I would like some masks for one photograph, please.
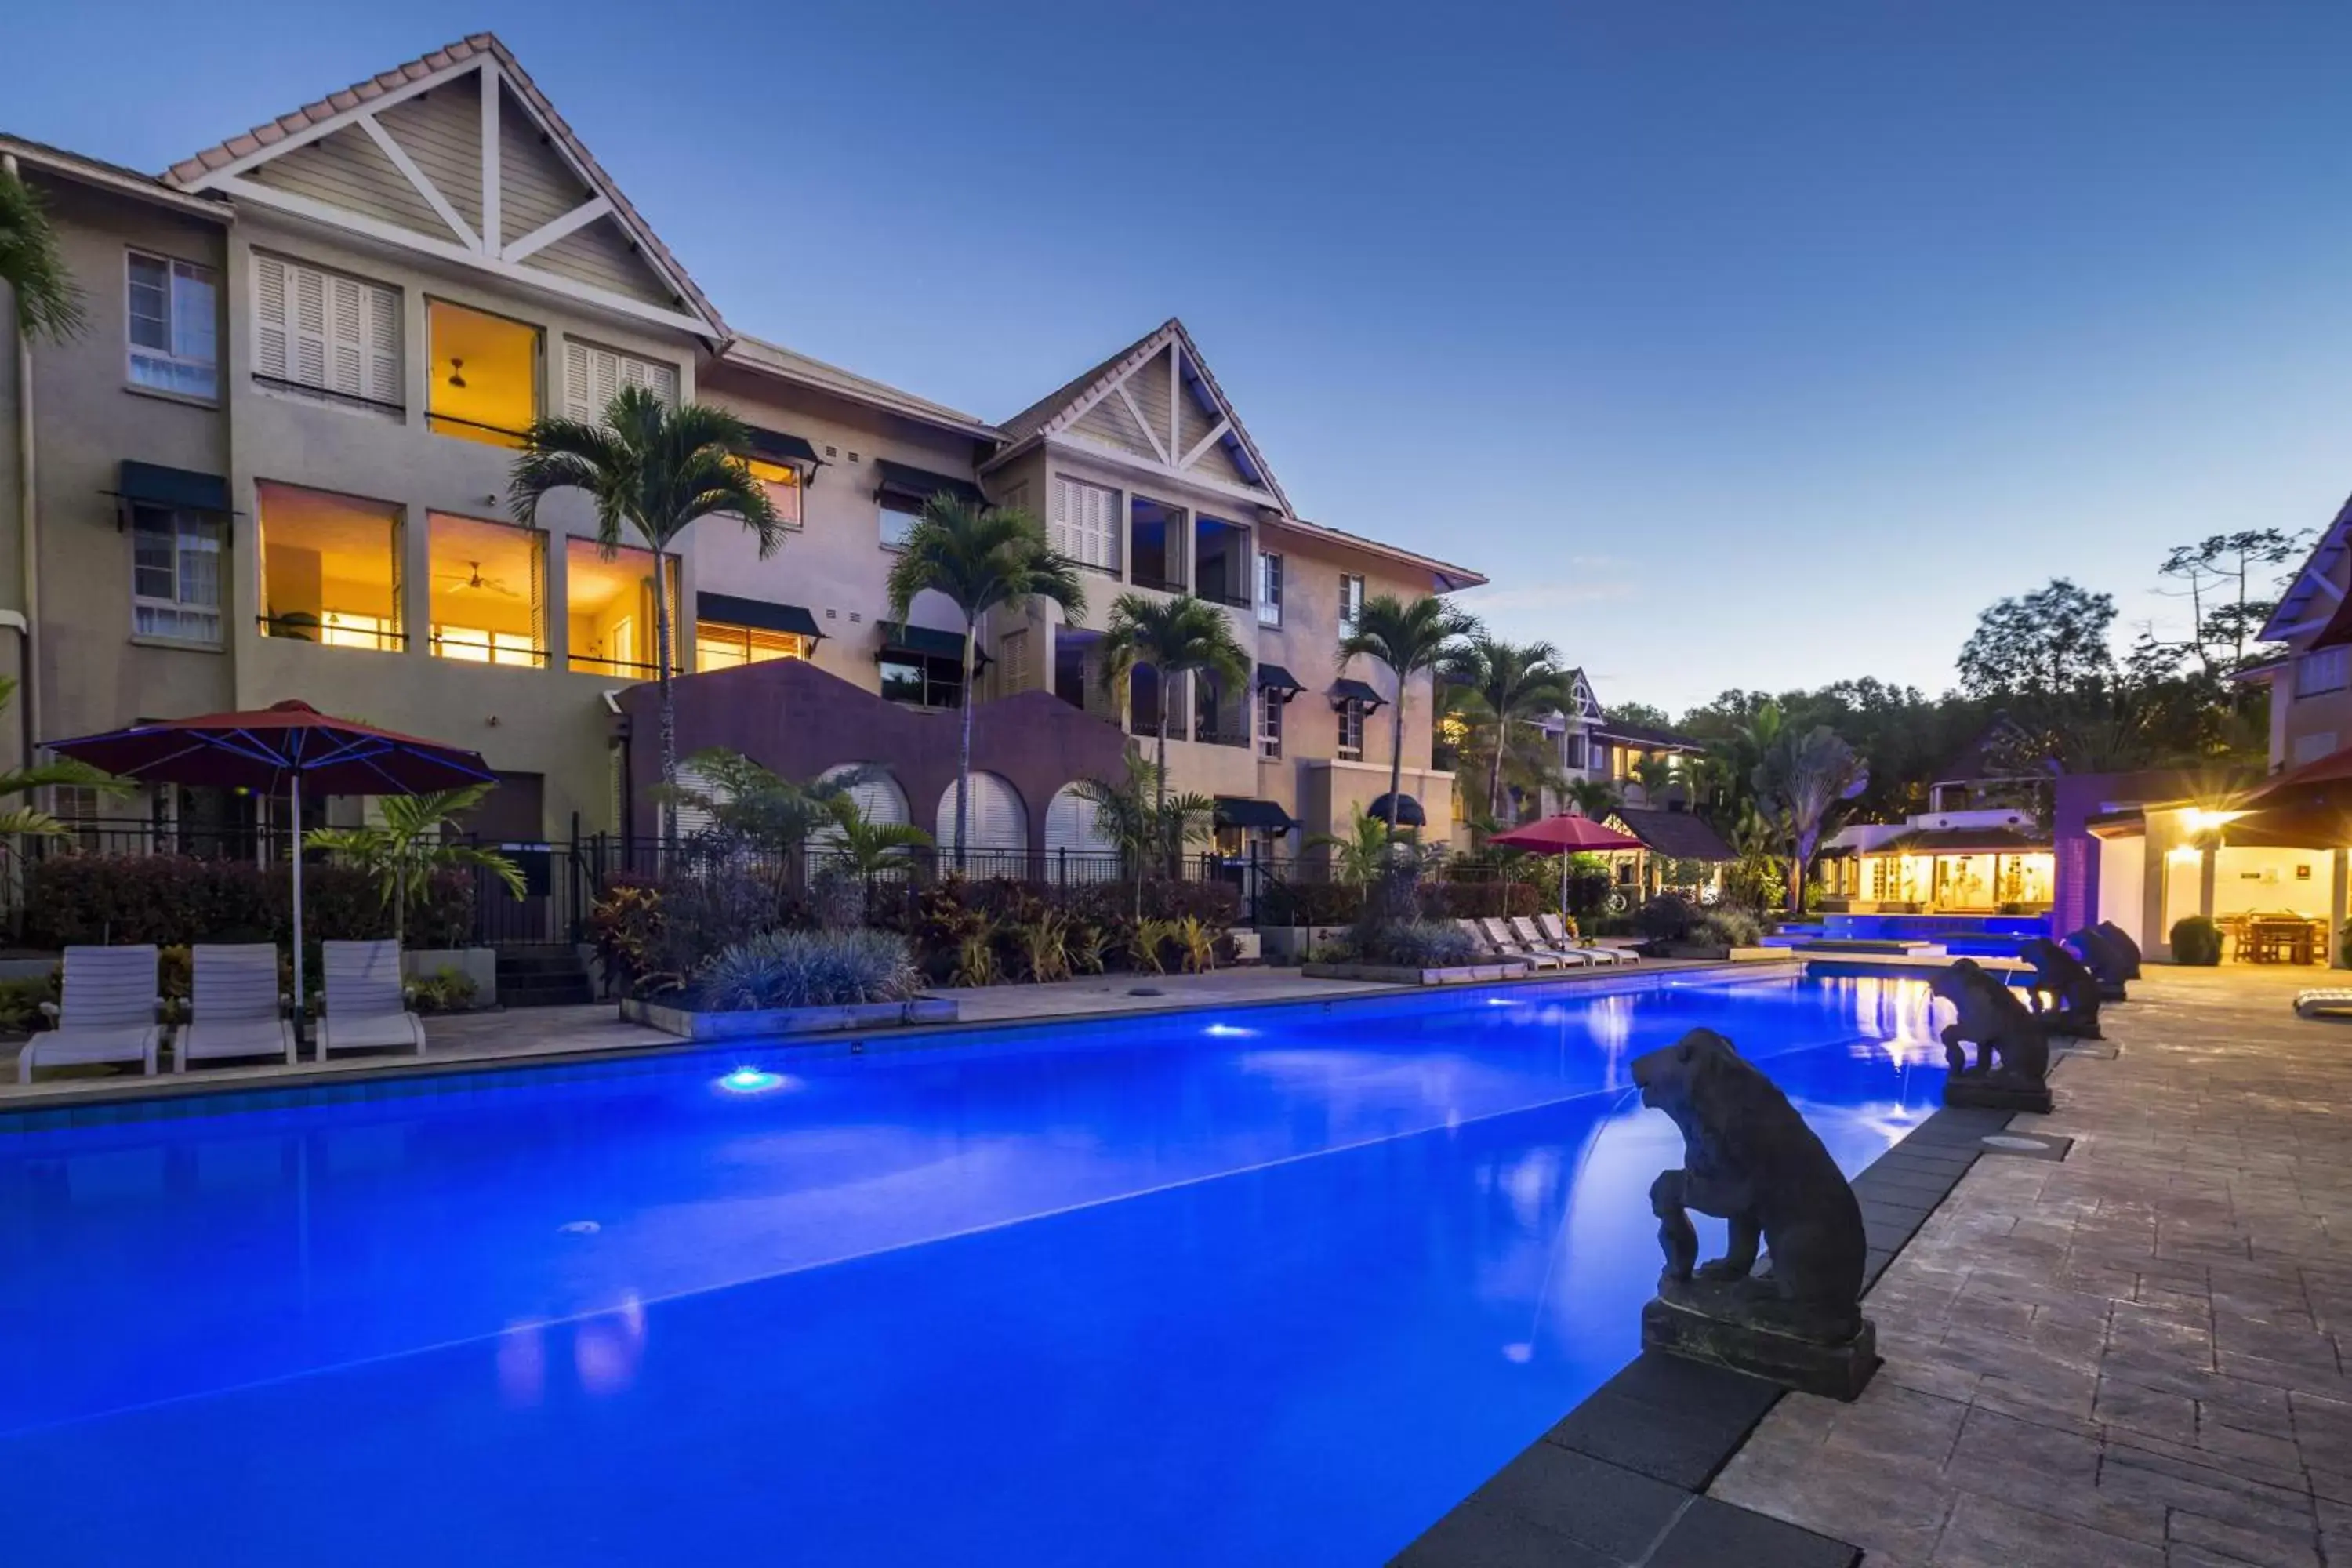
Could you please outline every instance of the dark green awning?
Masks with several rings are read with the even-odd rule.
[[[1217,826],[1282,832],[1297,826],[1293,818],[1276,803],[1249,798],[1219,796],[1214,799],[1214,821]]]
[[[818,638],[824,636],[811,611],[802,606],[778,604],[708,592],[698,592],[696,606],[697,621],[744,626],[761,630]]]
[[[1345,678],[1336,681],[1332,690],[1335,706],[1350,700],[1362,703],[1370,710],[1384,705],[1386,700],[1368,683],[1360,679]]]
[[[1398,826],[1426,826],[1426,816],[1423,808],[1415,797],[1409,795],[1402,795],[1394,797],[1396,804],[1395,822]],[[1390,819],[1391,795],[1383,794],[1372,801],[1365,809],[1364,816],[1386,822]]]
[[[877,494],[889,493],[919,502],[942,492],[976,505],[986,504],[981,489],[971,481],[882,459],[876,459]]]
[[[821,462],[813,446],[801,437],[755,426],[747,426],[749,455],[768,461],[785,465],[803,464],[814,467]]]
[[[963,657],[965,639],[963,634],[907,625],[903,623],[884,621],[877,623],[882,634],[881,654],[886,656],[894,653],[948,659],[961,665]],[[976,652],[975,668],[990,662],[984,652]]]
[[[1277,695],[1285,701],[1303,689],[1302,684],[1286,668],[1280,665],[1260,662],[1256,668],[1257,684],[1261,689]]]
[[[121,462],[116,495],[132,503],[228,515],[231,511],[227,482],[224,477],[126,459]]]

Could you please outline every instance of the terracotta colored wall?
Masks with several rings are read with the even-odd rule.
[[[802,660],[778,660],[677,679],[675,689],[679,756],[715,745],[733,748],[791,779],[807,780],[841,763],[870,763],[887,767],[906,795],[915,826],[933,830],[939,802],[957,775],[960,714],[907,710]],[[1043,852],[1045,806],[1062,786],[1085,775],[1122,776],[1124,740],[1118,729],[1041,690],[982,704],[974,712],[972,768],[1003,775],[1020,793],[1027,816],[1030,847]],[[658,779],[658,691],[651,683],[630,689],[618,699],[630,721],[629,792],[634,831],[648,837],[656,831],[655,811],[643,792]]]

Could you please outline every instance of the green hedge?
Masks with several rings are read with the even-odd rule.
[[[31,864],[26,874],[25,942],[37,949],[85,944],[152,942],[158,945],[270,941],[283,945],[291,940],[291,890],[289,867],[186,857],[58,855]],[[381,939],[392,935],[392,917],[373,879],[351,867],[304,865],[305,935],[309,942]],[[413,950],[468,946],[474,932],[474,879],[467,871],[437,872],[425,894],[408,910],[405,945]]]
[[[2219,965],[2222,946],[2221,933],[2217,924],[2209,918],[2200,915],[2186,917],[2174,924],[2169,934],[2174,962],[2186,965],[2209,966]]]

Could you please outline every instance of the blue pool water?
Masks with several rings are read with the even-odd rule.
[[[1699,985],[1651,977],[1619,989],[1533,987],[988,1033],[951,1048],[824,1055],[774,1049],[455,1079],[451,1090],[0,1135],[0,1535],[9,1564],[604,1563],[1364,1564],[1393,1552],[1623,1363],[1657,1265],[1646,1187],[1680,1152],[1673,1127],[1629,1089],[1629,1059],[1696,1025],[1721,1029],[1787,1089],[1849,1172],[1867,1163],[1933,1108],[1943,1071],[1917,982],[1864,978]]]

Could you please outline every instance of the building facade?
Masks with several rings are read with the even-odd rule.
[[[46,199],[89,308],[83,334],[14,346],[0,384],[10,435],[1,461],[0,672],[27,677],[1,751],[21,760],[43,739],[283,699],[478,748],[502,777],[483,826],[499,838],[541,839],[630,826],[652,756],[628,736],[656,662],[656,594],[667,598],[684,684],[793,658],[873,699],[920,715],[1019,700],[1029,736],[1084,720],[1050,754],[1100,763],[1099,730],[1146,736],[1168,717],[1172,786],[1218,796],[1226,847],[1292,851],[1387,792],[1391,704],[1404,705],[1403,788],[1438,826],[1452,818],[1453,776],[1437,766],[1428,679],[1397,692],[1383,670],[1339,668],[1337,643],[1368,595],[1444,593],[1484,581],[1472,572],[1300,519],[1181,323],[1171,321],[1013,417],[995,424],[732,331],[505,47],[484,34],[368,79],[152,176],[31,142],[0,138],[16,171]],[[560,495],[523,520],[505,501],[520,432],[543,414],[593,418],[617,387],[728,406],[751,428],[746,458],[789,524],[783,548],[762,559],[748,530],[706,518],[662,561],[640,548],[601,551],[586,498]],[[996,615],[982,630],[980,689],[962,690],[959,615],[935,595],[892,619],[885,582],[914,511],[940,491],[1034,511],[1087,575],[1087,612]],[[1101,682],[1100,630],[1117,595],[1186,591],[1223,605],[1258,672],[1244,690],[1139,672],[1119,691]],[[1028,780],[1014,821],[999,812],[976,828],[1037,847],[1091,830]],[[268,809],[173,790],[105,806],[169,826]],[[794,771],[853,762],[932,777],[934,757],[818,756],[793,746]],[[843,707],[803,681],[730,686],[755,700]],[[954,725],[867,726],[925,753]],[[937,802],[908,795],[908,820],[936,829]]]

